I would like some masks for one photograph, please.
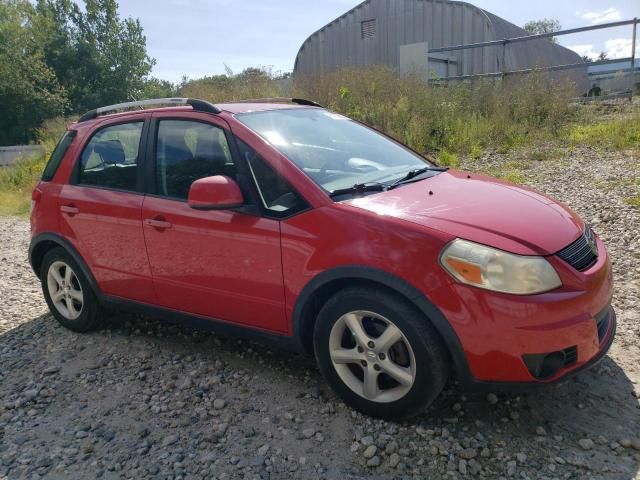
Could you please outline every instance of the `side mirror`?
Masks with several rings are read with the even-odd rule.
[[[191,208],[202,210],[208,210],[227,209],[239,207],[243,205],[243,196],[237,183],[232,179],[226,176],[218,175],[199,179],[192,183],[188,193],[188,203]]]

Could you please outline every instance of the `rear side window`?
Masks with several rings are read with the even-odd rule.
[[[118,124],[104,128],[95,133],[84,149],[81,156],[78,184],[133,191],[137,190],[138,154],[142,130],[144,121],[130,123]]]
[[[42,181],[51,181],[69,147],[71,144],[77,133],[75,130],[65,131],[52,153],[43,172]]]
[[[208,176],[223,175],[235,178],[236,172],[235,165],[223,130],[210,124],[199,122],[179,120],[161,120],[159,123],[156,148],[156,193],[163,196],[180,199],[186,199],[191,185],[194,181]]]

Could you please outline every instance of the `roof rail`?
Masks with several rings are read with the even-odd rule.
[[[78,119],[78,123],[90,120],[96,118],[100,115],[106,113],[129,108],[154,106],[165,105],[172,105],[181,106],[188,105],[192,106],[194,111],[207,112],[217,114],[221,112],[219,108],[209,102],[202,100],[187,98],[159,98],[157,99],[150,99],[138,101],[121,103],[102,107],[88,111]]]
[[[301,105],[312,106],[323,108],[325,107],[316,102],[311,100],[299,98],[277,97],[269,97],[267,98],[262,98],[242,100],[237,101],[234,103],[293,103]]]

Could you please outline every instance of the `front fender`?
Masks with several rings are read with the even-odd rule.
[[[308,335],[313,329],[314,318],[309,318],[308,311],[316,296],[320,292],[327,292],[331,290],[331,285],[343,285],[345,281],[353,282],[364,281],[375,283],[385,287],[404,297],[420,310],[436,329],[442,338],[452,358],[458,378],[463,381],[471,379],[465,354],[460,341],[457,335],[448,321],[439,309],[419,290],[404,280],[388,272],[368,266],[358,265],[345,265],[326,270],[316,276],[305,285],[297,299],[293,312],[292,325],[294,341],[303,347],[308,344]]]

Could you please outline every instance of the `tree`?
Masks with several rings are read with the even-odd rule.
[[[79,7],[75,0],[0,0],[0,143],[26,142],[33,139],[35,130],[44,119],[71,113],[82,113],[97,106],[125,101],[133,97],[138,98],[150,95],[170,96],[176,89],[170,83],[148,77],[154,62],[146,53],[146,40],[139,21],[129,18],[122,20],[117,13],[118,5],[115,0],[85,0],[84,8]]]
[[[177,95],[177,86],[167,80],[163,80],[153,77],[145,80],[142,89],[131,96],[138,100],[142,99],[163,98],[172,97]]]
[[[608,60],[609,59],[608,55],[606,51],[601,51],[597,58],[598,61]]]
[[[587,55],[583,55],[581,58],[585,63],[589,63],[593,62],[593,59]]]
[[[562,28],[560,22],[555,19],[551,19],[545,18],[540,20],[533,20],[526,23],[523,27],[523,29],[531,33],[536,34],[550,33],[560,31]],[[549,38],[552,42],[557,43],[556,37],[551,37]]]
[[[62,114],[66,101],[65,94],[52,69],[47,66],[41,45],[36,41],[34,20],[35,12],[31,4],[26,0],[0,0],[0,145],[12,145],[18,143],[26,143],[34,139],[36,129],[44,119]]]
[[[126,101],[137,92],[142,92],[145,86],[145,79],[156,62],[146,54],[146,40],[139,21],[129,18],[121,20],[117,12],[118,6],[115,0],[85,0],[84,12],[71,0],[38,0],[35,8],[38,14],[39,40],[43,45],[46,62],[53,70],[68,94],[71,111],[78,113],[102,105]]]

